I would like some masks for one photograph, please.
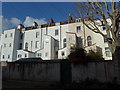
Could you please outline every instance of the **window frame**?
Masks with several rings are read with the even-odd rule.
[[[27,55],[25,52],[25,57],[26,59]]]
[[[64,49],[67,45],[66,46],[67,42],[66,38],[64,38],[63,41],[63,47]]]
[[[65,52],[63,50],[61,53],[61,56],[65,56]]]
[[[4,56],[3,54],[2,59],[5,59],[5,55]]]
[[[55,36],[59,35],[59,33],[58,29],[55,29]]]
[[[91,36],[87,36],[87,45],[90,46],[92,45],[92,37]]]
[[[25,45],[25,50],[28,50],[28,42],[26,42]]]
[[[23,56],[20,54],[18,54],[18,58],[21,58]]]
[[[4,43],[4,48],[6,48],[6,43]]]
[[[45,54],[45,57],[48,57],[49,55],[49,53],[47,51]]]
[[[10,37],[13,37],[13,33],[10,33]]]
[[[102,30],[106,30],[106,27],[104,23],[102,26]]]
[[[37,57],[41,57],[42,55],[42,53],[37,53]]]
[[[35,48],[38,48],[38,45],[39,41],[35,41]]]
[[[109,47],[105,47],[105,53],[106,57],[111,57],[111,53]]]
[[[39,36],[39,32],[36,32],[36,38],[40,37]]]
[[[9,46],[10,47],[13,45],[10,43]]]
[[[10,59],[10,55],[8,55],[8,59]]]
[[[5,34],[5,38],[7,38],[7,34]]]
[[[77,26],[76,28],[76,32],[79,33],[81,30],[81,26]]]

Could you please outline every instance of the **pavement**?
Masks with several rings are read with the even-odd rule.
[[[41,89],[54,90],[52,89],[62,90],[60,85],[59,82],[47,82],[43,81],[45,82],[41,81],[26,81],[12,80],[3,80],[2,83],[2,90],[11,89],[17,89],[15,90],[20,89],[26,89],[24,88],[31,89]]]

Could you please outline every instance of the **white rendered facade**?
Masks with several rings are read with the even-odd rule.
[[[23,27],[19,29],[13,29],[4,31],[0,38],[1,39],[0,42],[1,47],[0,50],[1,60],[4,61],[8,61],[10,62],[15,61],[21,58],[22,58],[41,57],[43,60],[60,59],[67,58],[67,57],[70,53],[70,48],[74,45],[76,45],[80,47],[85,47],[85,48],[87,51],[92,50],[96,51],[99,49],[103,55],[103,57],[107,60],[112,59],[110,52],[104,50],[108,50],[108,46],[107,42],[104,42],[104,38],[99,34],[97,34],[93,32],[86,27],[80,22],[79,22],[76,20],[71,20],[71,22],[68,21],[64,22],[51,23],[39,26],[34,26],[23,28],[25,27]],[[91,45],[88,45],[88,41],[87,39],[90,35],[91,41]],[[105,31],[106,30],[102,30],[102,26],[101,29],[104,33]]]
[[[17,57],[17,52],[19,45],[19,36],[20,32],[18,30],[12,29],[10,30],[4,31],[4,32],[1,37],[2,38],[1,41],[1,60],[4,61],[15,61]]]

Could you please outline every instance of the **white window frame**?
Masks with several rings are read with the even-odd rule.
[[[4,45],[4,48],[6,48],[6,42]]]
[[[106,57],[111,57],[111,53],[109,48],[107,47],[105,47],[105,53]]]
[[[10,47],[13,45],[10,43],[9,46]]]
[[[55,31],[55,36],[59,35],[59,32],[57,28]]]
[[[87,45],[90,46],[92,45],[92,37],[91,36],[87,36]],[[89,40],[89,38],[90,38],[90,39]]]
[[[40,37],[39,36],[39,32],[36,32],[36,38]]]
[[[67,45],[66,46],[67,42],[65,37],[63,40],[63,47],[64,49]]]
[[[7,38],[7,34],[5,34],[5,38]]]
[[[25,52],[25,57],[26,59],[27,55]]]
[[[5,59],[5,55],[3,55],[2,58]]]
[[[35,48],[38,48],[39,41],[36,41],[35,44]]]
[[[10,55],[8,55],[8,60],[10,57]]]
[[[81,26],[77,26],[76,28],[76,32],[79,33],[81,30]]]
[[[14,36],[13,35],[13,33],[10,33],[10,37]]]

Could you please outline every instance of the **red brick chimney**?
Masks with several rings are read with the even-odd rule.
[[[50,18],[50,23],[54,23],[54,22],[52,18]]]

